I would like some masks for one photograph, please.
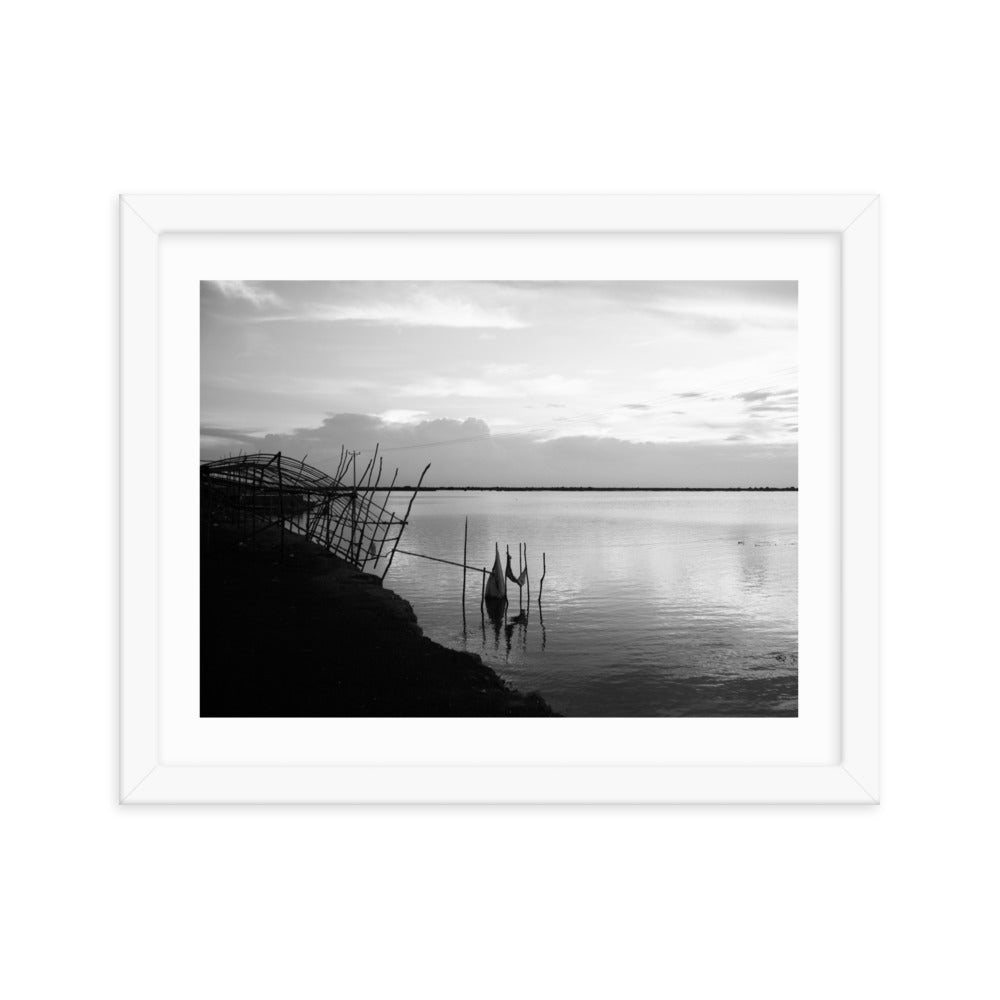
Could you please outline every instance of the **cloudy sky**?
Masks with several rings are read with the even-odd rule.
[[[400,467],[400,483],[414,481],[425,463],[433,462],[427,485],[789,486],[797,484],[797,284],[791,282],[276,282],[232,280],[201,283],[201,392],[202,456],[206,459],[243,451],[280,451],[330,470],[342,446],[370,451],[379,442],[389,465]]]

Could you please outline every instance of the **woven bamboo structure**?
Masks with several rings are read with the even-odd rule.
[[[242,455],[203,463],[200,469],[203,507],[211,516],[221,514],[237,525],[245,541],[253,541],[265,529],[280,525],[282,549],[286,530],[323,546],[358,569],[377,568],[383,559],[382,579],[387,574],[406,525],[415,497],[430,466],[425,467],[416,486],[406,489],[411,495],[403,518],[387,507],[395,486],[398,468],[388,486],[381,486],[383,464],[377,449],[369,462],[358,472],[358,453],[342,448],[337,468],[332,475],[279,453]]]

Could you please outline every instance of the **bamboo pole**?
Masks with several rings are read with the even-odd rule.
[[[377,571],[377,563],[381,560],[383,551],[393,516],[390,511],[390,517],[383,535],[375,562],[375,568]],[[394,473],[392,480],[388,489],[386,495],[382,508],[384,514],[388,506],[390,497],[398,475],[398,467]]]
[[[462,601],[463,613],[464,616],[466,588],[466,574],[468,530],[468,516],[466,516],[464,533],[463,554]]]
[[[370,521],[371,510],[374,504],[376,511],[378,506],[374,501],[375,494],[382,472],[382,459],[378,455],[379,447],[377,443],[365,485],[365,506],[364,510],[365,524],[362,530],[362,543],[364,539],[364,528],[374,523],[368,545],[364,547],[361,565],[362,570],[375,553],[373,553],[379,520],[377,514],[374,522]],[[375,461],[378,457],[377,474],[374,486],[372,486],[372,475],[375,471]]]
[[[366,511],[366,519],[373,504],[380,513],[376,515],[375,526],[372,530],[370,542],[365,553],[364,565],[373,560],[377,563],[377,555],[374,550],[379,528],[381,522],[379,514],[385,514],[384,509],[380,511],[374,499],[382,474],[383,460],[380,456],[377,474],[373,487],[369,481],[370,491],[368,495],[368,507]],[[376,455],[378,450],[378,446],[376,446]]]
[[[538,598],[539,608],[541,605],[542,592],[546,571],[546,556],[543,551],[543,573],[540,581]]]
[[[482,636],[484,647],[485,648],[486,635],[485,628],[485,593],[486,571],[485,567],[482,568],[482,579],[481,602],[480,608],[481,612],[481,618]]]
[[[257,515],[257,475],[255,469],[251,478],[251,502],[253,514],[251,520],[251,525],[256,525]],[[251,534],[252,544],[252,551],[256,552],[257,546],[257,536],[255,531]]]
[[[518,543],[518,550],[519,559],[518,574],[519,600],[519,612],[523,611],[523,604],[522,600],[523,592],[523,586],[521,582],[521,577],[523,572],[522,551],[522,547],[523,543]]]
[[[377,458],[380,445],[376,443],[376,447],[369,465],[366,470],[367,475],[362,477],[364,482],[365,490],[370,486],[371,476],[375,469],[375,463]]]
[[[280,538],[280,560],[284,561],[285,543],[284,499],[281,460],[281,452],[277,452],[277,465],[279,500],[279,516],[281,525]]]
[[[339,553],[343,545],[345,544],[346,520],[347,515],[351,508],[349,503],[345,501],[334,523],[329,536],[329,543],[332,548]]]
[[[417,485],[412,494],[403,519],[400,525],[400,536],[397,536],[385,570],[382,575],[383,582],[391,566],[398,544],[398,540],[408,522],[413,503],[419,490],[425,476],[431,465],[429,462],[421,474],[420,478]]]
[[[348,551],[350,561],[354,546],[356,529],[356,494],[357,482],[356,459],[357,452],[352,452],[352,480],[351,507],[351,536],[350,545]]]

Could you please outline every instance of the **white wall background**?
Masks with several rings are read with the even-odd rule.
[[[2,742],[5,818],[0,829],[0,986],[9,997],[783,996],[995,996],[998,705],[996,455],[998,176],[996,26],[990,4],[612,3],[286,3],[22,4],[5,11],[3,34],[2,388],[4,464]],[[116,804],[116,193],[123,191],[875,191],[883,194],[885,450],[884,804],[879,808],[410,809],[118,808]]]

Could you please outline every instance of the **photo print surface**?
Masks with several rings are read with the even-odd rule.
[[[798,715],[798,445],[797,283],[793,281],[205,281],[201,282],[201,712],[203,716],[639,716],[754,717]]]

